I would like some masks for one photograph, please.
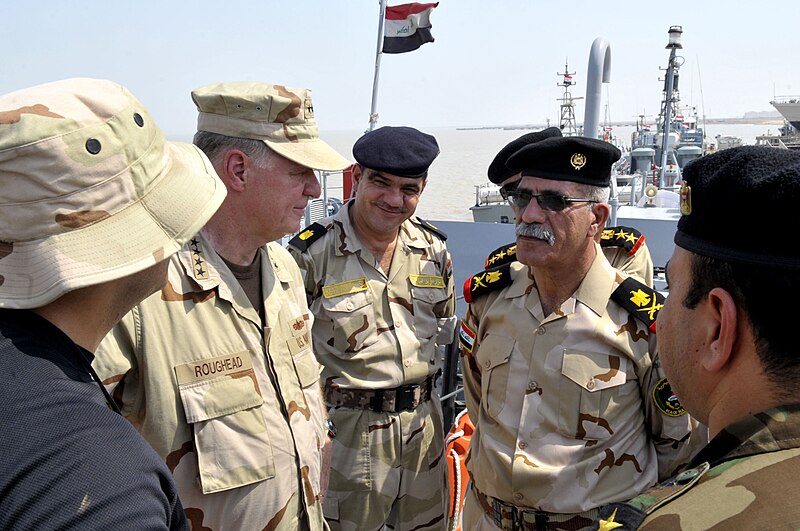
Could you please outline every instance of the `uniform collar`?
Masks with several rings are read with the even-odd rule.
[[[351,201],[342,208],[331,218],[334,224],[337,241],[335,251],[337,256],[355,253],[360,251],[370,253],[359,239],[350,218],[349,211],[355,203]],[[415,224],[416,217],[412,216],[402,223],[398,231],[395,250],[412,248],[417,249],[425,249],[431,246],[431,242],[425,237],[424,231]]]

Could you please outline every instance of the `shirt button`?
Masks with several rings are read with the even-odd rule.
[[[402,321],[398,322],[395,322],[395,327],[398,328],[402,328],[403,324],[402,325]]]
[[[521,501],[523,498],[523,494],[518,492],[513,494],[513,496],[516,501]]]
[[[537,328],[536,333],[539,335],[544,335],[546,332],[546,330],[544,326],[541,326]]]
[[[521,443],[520,441],[518,445],[519,449],[524,450],[527,448],[527,443],[523,441]]]
[[[531,380],[528,384],[528,390],[534,390],[538,388],[538,382]]]
[[[348,311],[352,311],[353,309],[353,304],[351,303],[347,303],[346,306],[346,308]]]
[[[411,365],[411,361],[409,360],[404,360],[404,365],[405,367],[409,367]]]
[[[484,362],[484,366],[485,368],[489,368],[491,366],[491,362],[488,360]]]
[[[587,389],[592,390],[595,388],[595,382],[594,380],[590,380],[586,385]]]
[[[432,302],[434,299],[434,295],[432,294],[428,294],[428,297],[427,297],[430,302]]]

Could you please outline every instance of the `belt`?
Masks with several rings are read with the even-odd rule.
[[[520,508],[493,497],[480,492],[473,483],[472,488],[482,508],[490,519],[500,528],[506,531],[578,531],[586,529],[594,522],[599,513],[598,508],[578,513],[554,513],[527,508]]]
[[[347,388],[327,388],[325,392],[326,400],[329,406],[371,410],[375,412],[388,412],[395,413],[401,411],[411,411],[417,408],[422,403],[431,399],[436,377],[442,372],[440,371],[418,384],[412,384],[390,389],[367,390]]]

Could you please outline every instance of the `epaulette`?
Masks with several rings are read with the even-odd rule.
[[[623,247],[629,256],[633,256],[645,241],[645,236],[640,232],[633,228],[621,226],[605,228],[601,234],[600,247]]]
[[[663,307],[665,299],[659,292],[631,277],[627,277],[612,294],[610,298],[627,310],[635,317],[644,323],[652,332],[656,333],[656,318],[659,310]]]
[[[510,243],[500,247],[491,252],[487,257],[485,263],[485,269],[499,266],[516,260],[516,242]]]
[[[416,218],[412,218],[412,222],[424,229],[437,235],[443,240],[447,241],[447,234],[437,227],[427,221],[417,217]]]
[[[315,222],[304,229],[291,239],[287,244],[294,247],[303,253],[316,241],[323,236],[329,230],[324,226]]]
[[[511,264],[505,264],[497,267],[485,270],[470,277],[465,281],[463,291],[465,301],[471,304],[478,297],[490,292],[506,287],[512,283],[511,270]]]

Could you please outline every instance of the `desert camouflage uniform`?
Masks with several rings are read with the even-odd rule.
[[[667,400],[656,408],[654,390],[666,384],[659,362],[653,359],[655,337],[647,327],[609,297],[626,276],[613,269],[597,247],[597,257],[576,292],[549,316],[544,316],[529,268],[517,262],[510,264],[511,285],[476,298],[468,309],[464,324],[472,338],[462,345],[465,391],[468,409],[476,425],[467,462],[475,490],[512,506],[555,513],[579,513],[594,509],[608,501],[628,499],[668,475],[691,456],[691,451],[705,440],[689,442],[694,423],[676,401]],[[495,529],[483,511],[492,507],[476,507],[479,494],[467,494],[464,516],[464,529]],[[585,516],[574,517],[572,530],[592,524]]]
[[[163,458],[173,473],[185,511],[194,529],[218,530],[225,529],[322,529],[324,525],[319,491],[320,447],[325,443],[324,408],[319,388],[320,367],[311,351],[310,330],[313,320],[307,307],[302,281],[294,262],[280,245],[273,242],[260,249],[266,322],[265,328],[238,281],[200,234],[171,259],[166,286],[134,308],[102,343],[94,365],[104,382],[116,387],[112,394],[124,404],[123,412]]]
[[[702,450],[681,473],[624,504],[616,503],[601,508],[600,529],[625,531],[638,528],[650,531],[669,530],[797,529],[800,525],[800,489],[796,480],[800,474],[800,405],[789,405],[772,409],[740,420],[724,429]]]
[[[303,252],[288,245],[304,276],[311,309],[315,316],[313,334],[315,351],[323,367],[323,378],[326,388],[389,389],[422,382],[439,371],[435,342],[448,343],[453,336],[455,303],[450,255],[440,237],[419,227],[413,217],[401,225],[390,270],[385,274],[371,253],[357,239],[346,208],[319,223],[328,231]],[[329,414],[336,424],[328,497],[325,501],[325,516],[332,529],[363,530],[381,529],[386,522],[398,529],[444,529],[445,494],[444,439],[441,408],[436,397],[411,410],[395,413],[329,406]]]

